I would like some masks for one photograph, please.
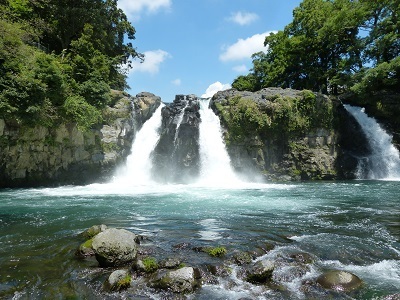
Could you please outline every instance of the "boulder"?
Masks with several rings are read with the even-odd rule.
[[[354,274],[345,271],[335,270],[326,272],[317,278],[317,283],[326,289],[336,290],[337,291],[346,292],[354,290],[359,288],[362,284],[362,280]]]
[[[183,267],[183,268],[173,271],[164,272],[160,272],[154,281],[152,286],[165,290],[169,290],[175,293],[189,293],[193,291],[197,285],[197,281],[195,279],[195,273],[193,267]]]
[[[263,260],[256,262],[247,272],[247,276],[246,280],[249,282],[254,283],[264,283],[271,279],[272,278],[272,274],[275,268],[275,262],[271,260]]]
[[[137,251],[136,235],[133,233],[123,229],[118,229],[112,228],[104,231],[100,233],[93,238],[92,247],[95,253],[96,258],[99,263],[101,267],[108,267],[124,265],[130,263],[136,259]]]
[[[131,277],[130,273],[126,270],[117,270],[113,272],[112,272],[105,283],[105,286],[107,290],[114,291],[120,291],[129,288],[131,284]]]

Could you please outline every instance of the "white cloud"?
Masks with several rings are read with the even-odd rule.
[[[118,2],[118,7],[122,9],[127,15],[137,15],[142,12],[145,11],[150,13],[154,13],[162,8],[169,9],[171,5],[171,1],[173,0],[121,0],[119,1]]]
[[[233,70],[238,73],[246,73],[248,70],[246,66],[247,65],[241,64],[243,65],[240,65],[233,67]]]
[[[240,12],[232,13],[230,18],[227,19],[242,26],[245,25],[247,25],[257,20],[259,17],[257,14],[253,13],[244,12],[238,11]]]
[[[138,72],[142,72],[146,73],[155,74],[159,72],[160,64],[164,62],[166,59],[171,57],[171,55],[167,52],[163,50],[158,49],[158,50],[149,51],[145,51],[144,53],[145,57],[144,58],[144,62],[140,63],[142,62],[136,60],[132,62],[132,69],[130,69],[130,73]]]
[[[204,98],[208,98],[213,96],[216,92],[226,90],[231,88],[231,85],[229,84],[222,84],[221,82],[217,81],[209,86],[201,97]]]
[[[180,86],[181,84],[181,79],[177,78],[179,79],[176,79],[170,82],[173,84],[177,86]]]
[[[245,39],[240,39],[235,43],[225,48],[225,50],[219,57],[221,61],[230,61],[246,59],[251,57],[251,55],[257,52],[264,51],[264,52],[268,49],[264,45],[265,37],[272,33],[277,31],[268,31],[268,32],[257,34]]]

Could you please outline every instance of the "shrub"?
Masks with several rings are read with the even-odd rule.
[[[158,265],[156,259],[151,257],[147,257],[142,260],[145,270],[146,273],[151,273],[157,270],[158,269]]]
[[[86,102],[84,98],[80,96],[69,96],[65,102],[63,107],[65,112],[65,115],[72,120],[77,123],[78,127],[79,128],[84,131],[90,129],[93,125],[100,124],[102,120],[101,113],[97,108],[93,106]]]

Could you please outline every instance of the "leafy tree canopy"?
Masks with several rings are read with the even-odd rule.
[[[268,47],[266,53],[262,52],[253,54],[253,67],[250,74],[236,78],[232,85],[239,90],[258,90],[265,87],[274,86],[286,88],[305,89],[336,94],[341,90],[347,90],[354,86],[353,91],[365,90],[366,81],[380,82],[375,88],[393,89],[399,86],[400,80],[398,70],[398,59],[400,52],[400,0],[383,0],[379,1],[359,0],[304,0],[293,12],[293,21],[286,26],[284,30],[266,37],[264,46]]]
[[[78,122],[84,130],[100,122],[100,110],[110,102],[110,89],[127,89],[126,76],[121,70],[121,66],[136,58],[142,59],[143,55],[137,52],[130,41],[135,39],[135,30],[122,10],[117,7],[117,0],[0,0],[0,118],[12,119],[21,122],[51,126],[57,121],[66,120]]]

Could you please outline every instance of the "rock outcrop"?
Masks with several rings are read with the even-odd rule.
[[[131,145],[137,130],[152,114],[161,103],[161,99],[153,94],[142,93],[132,97],[124,93],[115,91],[114,96],[117,100],[113,106],[105,109],[103,115],[104,123],[86,132],[79,130],[76,124],[61,124],[53,129],[38,125],[34,127],[23,126],[14,121],[0,119],[0,187],[16,187],[53,186],[65,184],[84,184],[107,180],[113,173],[116,167],[123,162],[130,152]]]
[[[312,180],[351,179],[355,177],[355,171],[357,164],[357,153],[365,153],[369,151],[365,136],[352,116],[346,112],[339,100],[309,91],[299,91],[290,89],[268,88],[253,93],[245,91],[230,90],[219,92],[212,98],[211,106],[220,119],[225,131],[225,139],[228,152],[235,170],[249,177],[256,177],[261,174],[269,180]]]
[[[161,182],[180,182],[185,183],[198,176],[200,168],[199,139],[200,110],[199,99],[193,95],[177,95],[174,101],[162,109],[162,126],[160,132],[160,138],[152,154],[153,166],[152,174],[155,179]]]

